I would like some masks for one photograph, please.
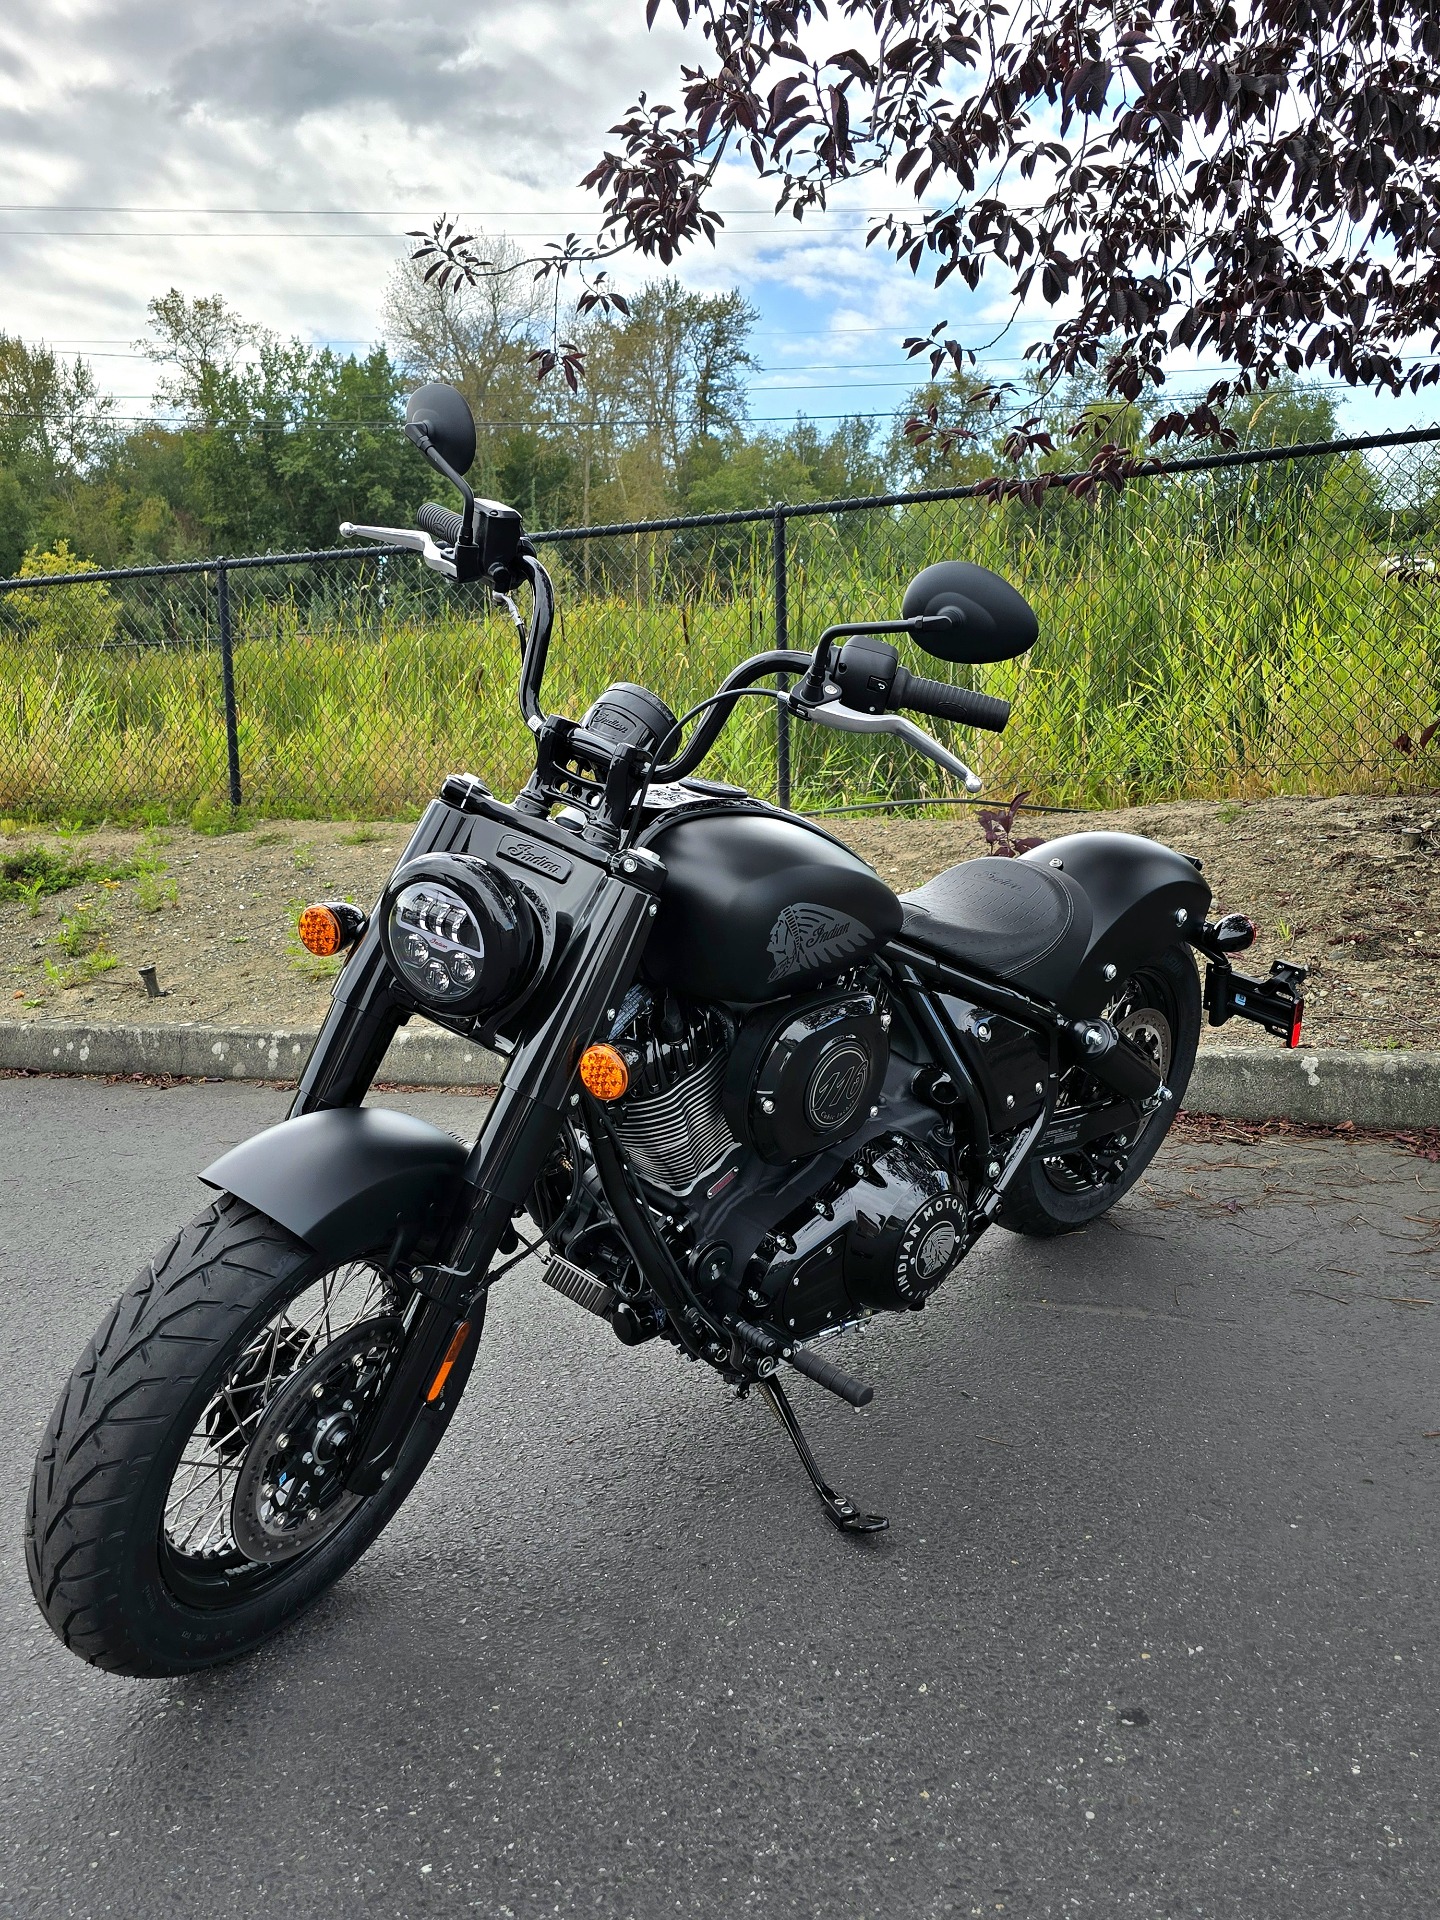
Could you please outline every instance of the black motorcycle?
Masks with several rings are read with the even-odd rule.
[[[1036,1236],[1078,1229],[1113,1207],[1152,1159],[1186,1090],[1202,1023],[1240,1015],[1298,1043],[1303,972],[1280,964],[1259,981],[1230,966],[1255,931],[1241,915],[1208,922],[1211,893],[1195,861],[1145,838],[1101,832],[1065,836],[1015,858],[972,858],[898,899],[863,861],[821,829],[735,788],[694,777],[738,700],[764,691],[805,724],[901,737],[975,791],[975,775],[900,710],[1000,731],[1006,702],[909,672],[887,635],[903,635],[950,663],[1016,657],[1038,636],[1032,609],[1002,578],[964,562],[928,566],[907,589],[899,620],[831,627],[809,653],[770,650],[746,661],[682,720],[641,685],[612,685],[577,723],[540,705],[554,594],[515,511],[471,494],[475,425],[454,389],[429,385],[412,398],[406,432],[463,496],[462,514],[427,504],[415,530],[347,527],[344,532],[414,549],[441,575],[484,583],[520,629],[519,699],[537,749],[534,775],[510,803],[472,775],[452,775],[419,824],[372,914],[332,901],[301,916],[307,946],[350,954],[287,1120],[226,1154],[202,1175],[218,1196],[147,1268],[104,1321],[59,1399],[36,1462],[26,1533],[30,1581],[53,1630],[84,1659],[122,1674],[178,1674],[244,1652],[275,1631],[352,1564],[405,1501],[465,1391],[492,1286],[534,1257],[545,1281],[631,1346],[659,1338],[742,1393],[758,1392],[782,1422],[831,1521],[850,1534],[886,1526],[826,1484],[781,1384],[790,1369],[859,1408],[872,1392],[831,1358],[833,1338],[878,1313],[922,1309],[991,1223]],[[416,1014],[505,1056],[503,1081],[472,1147],[410,1116],[361,1104],[397,1030]],[[1192,948],[1208,959],[1203,999]]]

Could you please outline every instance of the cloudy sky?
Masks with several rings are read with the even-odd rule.
[[[531,0],[483,9],[424,0],[351,0],[322,7],[291,0],[50,0],[42,19],[10,7],[0,28],[0,328],[88,358],[122,414],[144,414],[155,374],[134,349],[149,298],[173,285],[192,296],[219,292],[245,315],[282,333],[359,349],[377,337],[385,278],[406,247],[403,233],[443,207],[533,248],[570,230],[592,231],[594,205],[574,184],[603,148],[605,131],[642,88],[667,98],[685,46],[677,30],[644,31],[644,0]],[[914,380],[898,341],[943,316],[978,343],[994,335],[983,304],[931,290],[862,242],[867,209],[885,202],[883,184],[867,182],[803,229],[775,217],[759,183],[735,168],[718,200],[729,218],[723,242],[684,261],[680,275],[701,290],[739,287],[761,310],[751,408],[756,419],[892,412]],[[1028,334],[1013,330],[990,355],[997,372],[1012,374]],[[1373,427],[1392,412],[1363,401],[1346,409],[1353,425]],[[617,285],[635,284],[639,268],[619,266]]]

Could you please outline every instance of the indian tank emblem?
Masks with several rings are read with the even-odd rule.
[[[768,936],[768,949],[774,962],[770,976],[772,982],[794,973],[820,970],[837,965],[874,941],[872,931],[852,917],[819,904],[801,902],[783,908]]]

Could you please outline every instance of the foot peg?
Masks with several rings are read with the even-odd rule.
[[[587,1311],[601,1318],[610,1319],[616,1306],[616,1295],[610,1287],[585,1270],[555,1254],[542,1269],[541,1278],[545,1283]]]
[[[874,1389],[869,1385],[857,1380],[821,1357],[801,1347],[796,1347],[789,1353],[789,1362],[796,1370],[857,1409],[867,1406],[874,1400]]]
[[[832,1489],[823,1476],[787,1398],[777,1380],[770,1376],[757,1382],[758,1389],[765,1397],[791,1441],[814,1488],[832,1523],[843,1532],[871,1533],[889,1529],[889,1520],[883,1515],[862,1512],[854,1503]]]
[[[874,1399],[873,1387],[857,1380],[826,1360],[800,1345],[787,1345],[771,1330],[737,1319],[728,1323],[741,1348],[760,1359],[762,1377],[773,1374],[776,1361],[783,1358],[798,1371],[858,1409],[869,1405]]]

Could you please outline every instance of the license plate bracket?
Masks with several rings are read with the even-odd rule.
[[[1212,960],[1205,971],[1204,1004],[1210,1026],[1220,1026],[1233,1016],[1249,1020],[1282,1038],[1290,1049],[1300,1044],[1305,1004],[1303,989],[1308,970],[1282,961],[1273,962],[1269,976],[1262,979],[1241,974],[1224,962]]]

